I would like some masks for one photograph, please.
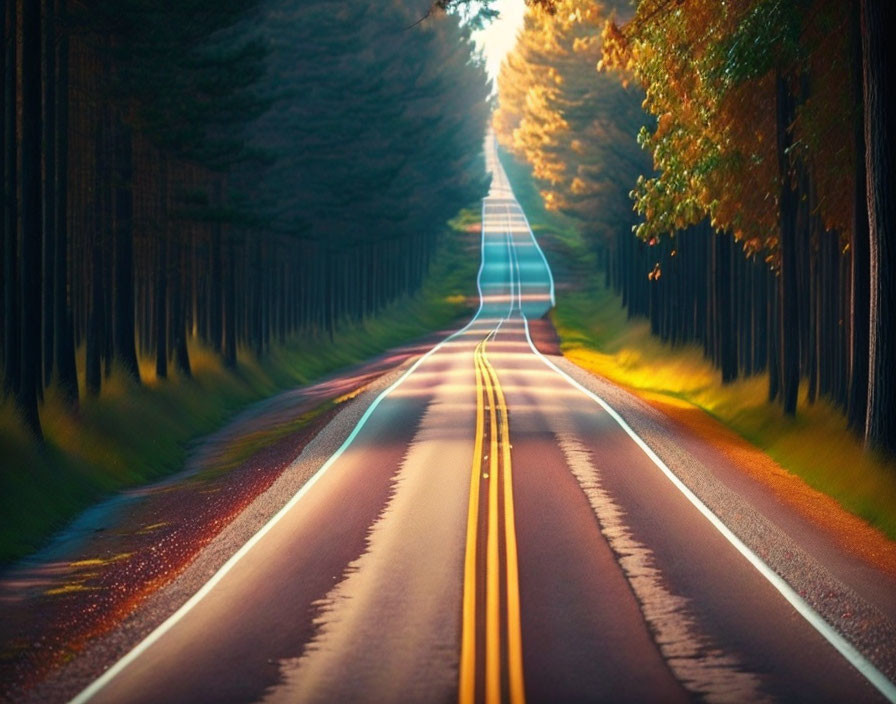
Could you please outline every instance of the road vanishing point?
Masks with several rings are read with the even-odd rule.
[[[181,607],[76,697],[73,702],[475,702],[876,701],[896,698],[893,685],[700,501],[611,406],[534,347],[529,322],[544,316],[555,303],[552,273],[498,160],[493,136],[488,136],[485,155],[494,179],[483,209],[478,311],[469,323],[424,354],[373,401],[342,445],[304,486]]]

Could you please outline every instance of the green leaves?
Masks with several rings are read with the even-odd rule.
[[[128,112],[131,121],[161,149],[181,158],[196,162],[217,170],[224,170],[241,156],[243,126],[257,117],[268,105],[253,91],[263,72],[266,50],[264,43],[256,38],[246,39],[242,33],[260,0],[186,0],[176,3],[159,3],[152,0],[104,0],[76,15],[75,20],[110,38],[98,49],[114,68],[108,92]]]
[[[414,12],[396,3],[375,6],[359,0],[345,2],[266,0],[258,21],[253,24],[253,35],[264,39],[269,55],[259,89],[272,107],[247,127],[249,147],[274,156],[262,169],[249,165],[238,173],[238,186],[254,195],[271,228],[336,248],[387,239],[415,236],[434,231],[463,204],[484,194],[485,184],[481,150],[488,110],[486,77],[483,68],[474,61],[468,30],[457,16],[440,12],[413,26]]]
[[[760,77],[773,70],[787,69],[804,56],[800,41],[802,18],[811,3],[804,0],[762,0],[754,5],[738,23],[736,29],[728,36],[710,47],[708,62],[714,66],[713,72],[729,84],[735,84]]]

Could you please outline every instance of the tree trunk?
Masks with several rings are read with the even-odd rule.
[[[777,138],[778,170],[781,183],[779,210],[781,267],[780,278],[780,349],[781,359],[780,376],[783,408],[786,415],[795,415],[798,397],[799,379],[799,313],[797,283],[796,225],[798,202],[792,185],[787,153],[791,145],[790,126],[794,118],[794,102],[788,81],[780,74],[777,78]]]
[[[122,122],[120,116],[116,116],[114,158],[116,171],[114,181],[115,234],[114,263],[115,288],[113,322],[115,352],[127,373],[139,383],[140,378],[136,350],[134,319],[135,318],[133,248],[133,169],[132,162],[133,154],[131,128]]]
[[[733,303],[732,236],[728,233],[718,233],[713,236],[713,261],[715,296],[714,312],[716,317],[716,328],[718,332],[718,356],[723,385],[736,380],[738,370],[735,339],[735,319]]]
[[[67,29],[62,29],[57,46],[56,74],[58,83],[55,92],[57,102],[55,131],[56,135],[54,142],[57,151],[55,161],[55,176],[53,213],[55,224],[56,242],[53,272],[54,316],[54,356],[55,378],[60,391],[68,402],[73,403],[78,401],[78,387],[71,310],[68,294],[68,237],[67,220],[68,198],[68,118],[69,45]],[[58,13],[64,6],[64,0],[56,0],[55,5]]]
[[[209,306],[208,320],[209,320],[208,332],[212,348],[219,353],[223,350],[222,323],[224,316],[224,302],[222,260],[222,224],[220,217],[223,206],[223,187],[220,177],[214,182],[214,205],[218,211],[218,216],[212,224],[211,231]]]
[[[864,120],[862,106],[863,69],[862,64],[862,40],[860,8],[856,7],[851,18],[852,72],[855,95],[853,127],[853,140],[855,156],[853,203],[854,207],[850,245],[851,267],[850,315],[852,332],[851,339],[847,416],[848,427],[858,433],[864,432],[867,411],[869,346],[869,312],[870,300],[869,277],[870,271],[869,248],[869,217],[866,184]]]
[[[98,395],[101,389],[102,379],[102,318],[104,313],[103,284],[102,268],[103,264],[103,249],[99,234],[94,232],[92,238],[91,295],[90,308],[87,322],[85,383],[88,394]]]
[[[167,378],[168,372],[168,351],[167,292],[168,275],[167,260],[167,233],[163,233],[157,244],[156,261],[155,300],[156,360],[156,376],[161,379]]]
[[[54,355],[54,329],[55,319],[54,310],[55,300],[53,282],[56,243],[54,210],[56,199],[55,195],[56,121],[56,67],[55,63],[56,39],[54,0],[42,0],[43,9],[42,50],[44,68],[42,129],[43,149],[43,198],[42,226],[44,241],[42,271],[42,301],[43,347],[42,351],[43,365],[42,370],[43,386],[48,385],[52,375]]]
[[[22,183],[21,320],[20,336],[21,352],[21,375],[17,398],[27,424],[35,436],[42,437],[38,408],[38,397],[41,381],[41,255],[42,233],[40,125],[41,119],[41,38],[40,5],[36,2],[27,0],[23,2],[22,19],[22,140],[21,144],[22,162],[21,169]]]
[[[223,286],[223,354],[225,366],[235,369],[237,360],[236,337],[236,281],[235,250],[232,235],[225,236],[226,246],[226,259],[227,273],[225,282]]]
[[[17,16],[15,0],[7,0],[5,11],[4,42],[4,127],[3,144],[4,166],[3,219],[4,337],[4,391],[9,394],[14,394],[19,385],[20,374],[19,319],[20,315],[19,304],[17,182],[19,172],[17,161],[17,92],[16,88],[17,76],[16,26]]]
[[[809,305],[807,319],[809,332],[807,343],[808,347],[807,352],[808,361],[807,368],[808,383],[807,396],[809,403],[814,403],[817,397],[818,365],[817,360],[818,348],[818,290],[819,286],[818,271],[818,240],[822,233],[822,228],[816,215],[810,214],[810,230],[806,245],[808,249],[808,277],[807,288]],[[812,210],[815,207],[813,190]]]
[[[893,9],[886,0],[861,0],[865,153],[870,253],[869,380],[865,439],[868,447],[891,455],[896,454],[896,372],[896,330],[896,247],[894,225],[894,188],[893,175],[896,168],[896,146],[893,142],[893,126],[896,115],[891,107],[895,92],[892,49],[888,28]]]
[[[769,375],[768,396],[769,402],[774,401],[780,393],[780,355],[779,328],[780,308],[779,304],[780,294],[780,288],[777,275],[770,271],[766,271],[767,297],[767,351],[766,356]]]
[[[172,346],[176,367],[183,376],[191,377],[191,368],[186,340],[186,321],[185,310],[186,306],[183,288],[183,275],[184,271],[183,260],[183,245],[174,238],[171,244],[173,266],[169,265],[171,273],[171,297],[170,314],[172,341]]]

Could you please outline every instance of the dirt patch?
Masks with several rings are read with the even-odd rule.
[[[655,393],[641,391],[620,385],[671,419],[674,423],[699,437],[728,458],[746,475],[770,488],[778,499],[807,519],[829,536],[837,544],[868,563],[896,578],[896,543],[862,519],[846,511],[832,498],[810,487],[800,478],[786,470],[761,450],[709,415],[693,405]]]
[[[528,321],[530,335],[533,343],[538,351],[546,355],[561,355],[560,340],[558,335],[550,318],[547,316]]]
[[[0,624],[0,679],[3,683],[2,699],[10,700],[40,681],[49,671],[73,657],[90,640],[110,630],[152,592],[173,580],[193,559],[199,551],[260,494],[264,492],[338,410],[335,405],[314,416],[306,425],[256,452],[228,472],[214,476],[200,474],[178,483],[151,489],[127,507],[125,516],[110,530],[99,531],[75,559],[20,568],[3,580],[0,596],[4,606]]]

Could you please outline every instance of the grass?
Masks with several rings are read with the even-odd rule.
[[[557,306],[552,315],[564,355],[576,364],[631,389],[645,397],[661,399],[669,405],[686,406],[702,410],[769,455],[786,470],[802,478],[810,486],[835,499],[841,506],[875,526],[891,539],[896,539],[896,462],[883,460],[864,451],[861,442],[845,428],[845,418],[833,405],[822,399],[810,404],[803,392],[795,419],[784,416],[779,405],[767,402],[768,376],[758,375],[722,386],[719,372],[705,359],[699,346],[671,346],[652,336],[646,320],[629,320],[619,298],[602,286],[593,258],[569,221],[545,211],[526,169],[505,155],[501,158],[534,230],[542,232],[557,281]]]
[[[237,369],[227,370],[216,354],[198,344],[190,344],[193,378],[156,379],[151,360],[141,360],[141,386],[114,367],[98,398],[82,397],[78,409],[68,407],[53,388],[47,391],[40,411],[46,442],[40,445],[31,438],[9,399],[0,401],[0,563],[7,563],[31,553],[88,506],[114,492],[154,481],[182,468],[191,443],[221,426],[241,408],[276,392],[310,382],[330,372],[364,360],[390,348],[444,327],[471,312],[478,256],[479,210],[463,210],[449,225],[449,234],[435,259],[428,280],[417,295],[396,302],[376,316],[359,323],[343,323],[333,337],[313,335],[291,340],[258,360],[249,350],[240,349]],[[289,431],[293,424],[238,443],[229,459],[234,465]],[[311,420],[303,416],[294,422],[302,424]]]

